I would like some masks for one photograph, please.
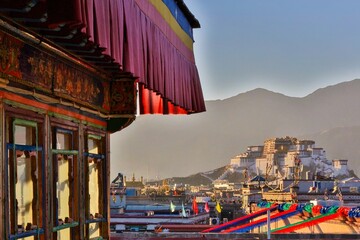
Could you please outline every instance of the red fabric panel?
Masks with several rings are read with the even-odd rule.
[[[140,113],[143,114],[188,114],[188,111],[184,109],[179,106],[176,106],[172,103],[168,101],[163,99],[160,95],[152,91],[145,88],[143,84],[139,84],[140,107]]]
[[[81,6],[79,10],[81,20],[85,25],[85,27],[84,32],[88,34],[90,36],[90,40],[93,41],[94,41],[94,0],[80,0],[81,2]]]
[[[160,70],[154,66],[160,62],[160,59],[158,45],[156,43],[158,40],[155,34],[154,35],[154,39],[149,36],[147,36],[149,33],[147,33],[145,41],[146,47],[149,50],[144,52],[147,54],[148,63],[147,66],[147,75],[146,73],[147,81],[147,88],[150,89],[154,89],[156,76],[158,76],[162,73],[157,72]],[[150,29],[150,31],[155,32],[155,26],[151,25],[149,21],[146,21],[146,27]]]
[[[110,28],[110,37],[111,55],[118,63],[122,64],[123,62],[123,53],[124,31],[124,26],[123,5],[121,0],[110,0],[110,17],[111,23]]]
[[[109,55],[113,58],[121,65],[123,61],[123,57],[124,27],[124,19],[123,0],[76,0],[80,2],[79,17],[86,27],[83,31],[90,36],[90,40],[97,43],[102,47],[106,48],[104,53]]]
[[[139,23],[140,19],[140,12],[138,8],[136,8],[134,1],[123,1],[124,7],[124,16],[126,31],[126,37],[124,45],[125,51],[124,61],[123,65],[125,70],[133,73],[141,79],[142,79],[139,69],[141,69],[140,64],[141,57],[140,53],[142,49],[140,49],[141,45],[140,42],[142,37],[140,33],[141,27]]]
[[[168,102],[168,114],[189,114],[189,112],[183,108],[179,107],[181,106],[176,106],[170,102]]]
[[[145,88],[143,84],[139,84],[140,107],[140,113],[143,114],[164,114],[163,101],[161,97],[152,91]]]
[[[110,32],[111,31],[110,16],[109,0],[94,0],[94,34],[92,35],[94,38],[94,42],[99,43],[102,47],[106,48],[104,52],[105,54],[110,55],[111,55],[111,51]]]

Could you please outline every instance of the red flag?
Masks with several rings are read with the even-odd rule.
[[[205,204],[205,211],[208,212],[210,211],[210,209],[207,201]]]
[[[196,198],[193,199],[192,207],[194,214],[196,214],[197,216],[199,209],[198,211],[198,206],[196,200]]]

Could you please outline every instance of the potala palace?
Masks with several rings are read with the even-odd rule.
[[[258,175],[269,176],[273,176],[277,178],[292,179],[297,174],[304,178],[311,179],[316,176],[327,177],[332,177],[349,176],[350,174],[347,164],[348,160],[342,159],[338,159],[328,160],[326,156],[326,152],[323,148],[315,146],[315,141],[311,140],[300,140],[294,137],[285,136],[280,138],[278,137],[265,140],[264,145],[254,146],[248,146],[247,151],[231,159],[229,171],[237,171],[241,170],[250,174],[254,173]]]

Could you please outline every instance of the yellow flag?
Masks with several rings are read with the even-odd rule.
[[[215,208],[217,212],[221,213],[222,209],[220,204],[218,201]]]

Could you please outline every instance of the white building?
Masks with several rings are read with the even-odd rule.
[[[241,168],[246,169],[244,168],[251,170],[249,171],[254,171],[256,170],[255,166],[256,160],[257,158],[261,158],[263,153],[263,146],[249,146],[247,149],[247,151],[231,159],[230,165],[233,167]]]
[[[347,175],[349,170],[348,169],[348,160],[342,159],[335,159],[331,161],[333,162],[332,163],[333,169],[334,169],[336,174],[339,175]]]
[[[321,173],[325,176],[330,176],[335,177],[339,175],[348,175],[349,173],[347,165],[347,160],[336,159],[331,162],[326,157],[326,153],[323,148],[315,147],[315,141],[309,140],[300,140],[289,136],[282,138],[273,138],[265,140],[264,146],[249,146],[245,152],[233,158],[230,163],[233,168],[240,168],[247,169],[251,172],[265,176],[270,175],[290,179],[294,178],[295,175],[299,176],[299,171],[302,171],[304,166],[315,168],[313,175]]]

